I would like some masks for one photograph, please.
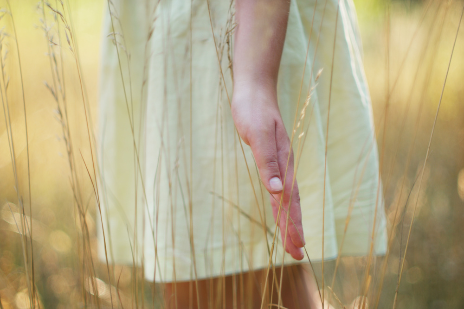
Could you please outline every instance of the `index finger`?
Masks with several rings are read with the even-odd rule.
[[[285,211],[281,213],[281,229],[285,230],[288,220],[288,233],[293,243],[298,247],[302,247],[305,245],[301,210],[300,199],[297,181],[294,178],[294,161],[293,152],[290,145],[290,141],[284,126],[282,124],[276,128],[276,136],[277,158],[282,177],[284,181],[284,188],[283,193],[282,206]],[[287,221],[287,211],[289,214],[289,218]]]

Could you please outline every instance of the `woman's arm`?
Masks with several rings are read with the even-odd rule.
[[[234,60],[233,64],[234,78],[234,87],[232,105],[232,114],[239,134],[245,143],[250,146],[257,164],[262,182],[268,191],[275,197],[271,199],[274,217],[276,218],[282,193],[284,192],[283,207],[286,211],[291,197],[290,215],[295,225],[289,219],[289,225],[285,250],[296,259],[300,260],[304,257],[302,249],[304,242],[298,187],[296,181],[291,192],[294,169],[292,152],[288,167],[284,191],[283,186],[290,146],[290,141],[281,117],[277,102],[277,86],[278,72],[286,34],[290,0],[236,0],[236,20],[237,24],[234,43]],[[282,211],[279,226],[284,240],[287,212]]]

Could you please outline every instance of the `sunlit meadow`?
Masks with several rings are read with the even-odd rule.
[[[131,265],[108,266],[97,258],[97,202],[87,168],[91,170],[92,160],[87,121],[91,132],[95,131],[98,109],[99,64],[101,40],[109,40],[108,35],[100,32],[106,0],[80,0],[40,2],[35,0],[0,0],[0,39],[2,115],[0,119],[0,308],[163,308],[159,294],[160,286],[144,281],[140,269],[133,269]],[[364,63],[372,99],[384,187],[386,211],[392,238],[387,262],[384,267],[385,257],[377,260],[372,282],[368,286],[368,302],[364,308],[464,308],[464,243],[462,239],[464,218],[464,29],[459,32],[448,73],[448,68],[464,3],[460,1],[406,1],[356,0],[364,50]],[[325,288],[334,308],[347,308],[353,299],[361,294],[361,286],[369,279],[364,278],[365,258],[342,258],[334,286]],[[332,278],[334,262],[328,262],[323,275]],[[64,27],[65,23],[53,10],[63,12],[69,30]],[[322,277],[320,264],[314,264],[318,278]]]

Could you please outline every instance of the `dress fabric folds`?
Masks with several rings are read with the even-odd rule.
[[[275,226],[268,194],[260,183],[250,148],[240,141],[235,129],[229,104],[232,95],[234,4],[224,0],[169,0],[155,1],[114,0],[104,19],[99,104],[98,155],[100,198],[109,263],[143,264],[146,278],[160,282],[184,281],[225,275],[268,267]],[[339,255],[369,255],[372,246],[374,254],[385,254],[387,245],[386,223],[370,97],[362,63],[362,52],[355,10],[351,0],[291,0],[287,33],[279,72],[278,87],[279,106],[288,134],[294,133],[293,147],[297,163],[297,179],[300,192],[303,224],[307,250],[312,261],[335,258]],[[300,263],[283,251],[279,232],[272,256],[274,265]],[[105,261],[103,231],[99,228],[99,257]]]

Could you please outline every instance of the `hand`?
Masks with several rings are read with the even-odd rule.
[[[279,224],[282,240],[284,240],[290,198],[291,196],[290,216],[285,250],[295,259],[301,260],[305,257],[301,248],[305,245],[301,216],[300,200],[297,182],[294,182],[292,192],[292,185],[294,173],[294,160],[290,145],[290,141],[282,120],[278,106],[275,87],[268,87],[260,85],[248,85],[243,87],[235,86],[232,103],[232,115],[239,134],[243,141],[250,146],[257,164],[261,180],[270,194],[272,209],[276,222],[282,195],[283,199],[282,209]],[[282,188],[286,172],[285,190]],[[290,159],[287,166],[289,151],[291,151]]]

